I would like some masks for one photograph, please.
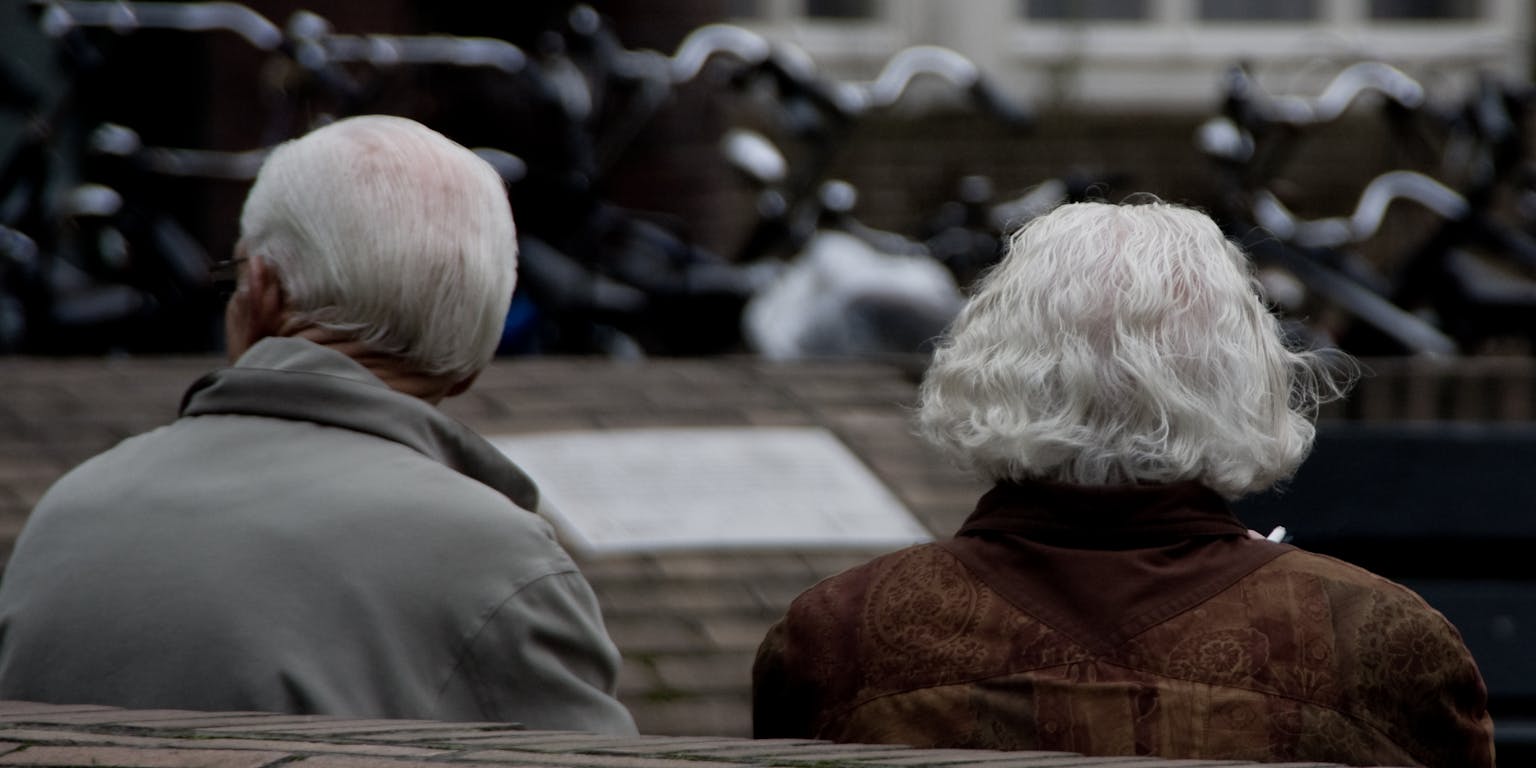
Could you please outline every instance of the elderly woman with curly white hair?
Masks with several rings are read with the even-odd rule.
[[[1258,295],[1245,257],[1204,213],[1156,201],[1137,205],[1073,204],[1035,219],[1013,236],[1007,258],[986,277],[937,350],[921,389],[918,425],[925,439],[994,484],[953,539],[901,550],[834,577],[801,595],[762,643],[754,670],[755,735],[974,748],[1060,750],[1088,754],[1388,765],[1493,766],[1492,734],[1483,679],[1455,629],[1411,591],[1358,568],[1250,534],[1227,502],[1290,477],[1311,449],[1316,404],[1341,393],[1341,378],[1315,354],[1291,351]]]

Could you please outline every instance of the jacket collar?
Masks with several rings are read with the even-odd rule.
[[[1108,654],[1148,629],[1215,596],[1266,563],[1291,550],[1291,546],[1252,539],[1219,495],[1195,482],[1152,486],[1084,487],[1040,482],[1002,483],[989,492],[955,538],[940,544],[963,562],[970,571],[1020,609],[1059,630],[1093,653]]]
[[[195,382],[182,399],[181,417],[236,414],[305,421],[356,431],[401,443],[471,478],[492,487],[526,510],[536,511],[539,498],[537,487],[521,470],[485,440],[423,400],[396,391],[347,356],[304,339],[272,337],[254,344],[232,367],[213,371]]]
[[[1153,545],[1173,539],[1246,535],[1247,528],[1235,516],[1222,496],[1194,481],[1163,485],[1127,485],[1091,487],[1041,481],[1001,482],[983,496],[957,535],[977,535],[986,531],[1009,533],[1077,548],[1118,549]]]

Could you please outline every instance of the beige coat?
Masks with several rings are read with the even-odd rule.
[[[300,339],[266,339],[230,368],[205,376],[188,393],[180,420],[96,456],[61,479],[34,509],[0,585],[0,698],[137,707],[323,713],[349,716],[514,721],[532,728],[634,733],[633,720],[613,696],[619,660],[588,585],[536,509],[535,485],[485,441],[423,401],[397,393],[345,356]]]

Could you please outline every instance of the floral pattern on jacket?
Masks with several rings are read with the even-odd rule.
[[[1492,730],[1484,683],[1457,631],[1413,592],[1352,565],[1285,546],[1252,540],[1215,494],[1183,489],[1174,536],[1157,534],[1157,520],[1131,512],[1109,522],[1134,533],[1096,551],[1082,543],[1102,539],[1102,527],[1075,537],[1056,506],[1093,506],[1104,498],[1072,499],[1072,489],[1006,487],[989,495],[956,540],[908,548],[826,580],[800,597],[762,643],[754,670],[755,735],[938,747],[1057,750],[1096,755],[1154,755],[1169,758],[1339,762],[1354,765],[1493,766]],[[1123,573],[1154,573],[1141,583],[1117,576],[1118,563],[1140,560]]]

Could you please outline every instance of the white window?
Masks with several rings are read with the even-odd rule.
[[[1139,20],[1148,18],[1150,11],[1149,0],[1021,0],[1023,15],[1028,19],[1047,20]]]
[[[1290,84],[1304,91],[1306,78],[1362,60],[1381,60],[1448,90],[1469,82],[1479,70],[1523,79],[1530,76],[1531,56],[1528,46],[1536,4],[1526,0],[1055,0],[751,0],[729,0],[733,9],[749,4],[751,15],[737,19],[767,35],[801,46],[827,73],[847,79],[869,78],[900,48],[921,43],[948,46],[968,56],[1016,96],[1044,105],[1055,103],[1086,109],[1209,110],[1217,99],[1222,71],[1241,60],[1282,91]]]
[[[1201,20],[1214,21],[1311,21],[1319,17],[1317,0],[1289,0],[1285,2],[1274,2],[1270,0],[1199,0],[1198,15]]]
[[[875,15],[873,10],[874,0],[805,0],[805,15],[811,19],[869,19]]]
[[[1370,18],[1377,20],[1403,20],[1476,19],[1480,14],[1480,3],[1475,0],[1371,0],[1369,7]]]

